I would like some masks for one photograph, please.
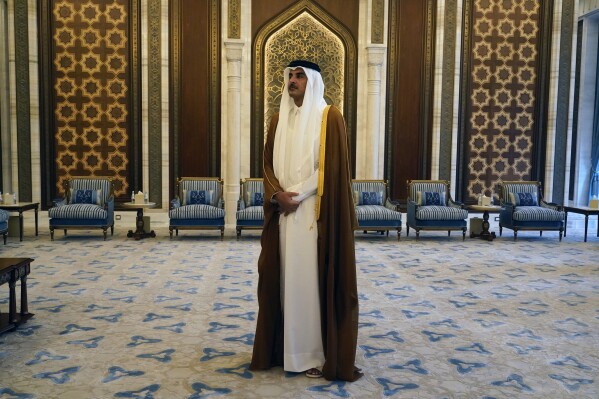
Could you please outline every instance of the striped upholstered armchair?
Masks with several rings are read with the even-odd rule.
[[[501,236],[503,227],[514,230],[514,240],[517,240],[517,232],[520,230],[539,230],[541,235],[544,230],[548,230],[559,231],[559,240],[561,241],[565,223],[565,214],[562,207],[554,203],[549,203],[543,200],[540,181],[505,181],[500,183],[501,206],[499,226],[500,237]]]
[[[390,200],[389,195],[387,180],[365,180],[353,179],[352,186],[356,216],[358,224],[357,229],[366,232],[370,230],[378,231],[389,234],[389,230],[396,230],[398,235],[399,241],[402,227],[402,219],[398,202]]]
[[[219,178],[207,177],[182,177],[177,180],[177,186],[175,192],[176,197],[170,202],[169,219],[169,233],[172,240],[174,230],[177,236],[180,229],[197,230],[218,229],[221,233],[221,240],[224,236],[225,222],[225,215],[223,195],[223,180]]]
[[[240,180],[240,197],[237,204],[236,223],[236,228],[237,238],[240,238],[242,229],[262,229],[264,221],[264,211],[263,207],[264,201],[264,186],[262,178],[245,178]]]
[[[449,236],[452,230],[462,230],[464,240],[466,234],[468,213],[462,203],[452,200],[450,192],[450,183],[445,180],[412,180],[407,183],[408,187],[407,210],[407,224],[406,235],[409,235],[409,229],[414,227],[418,239],[420,230],[447,230]]]
[[[0,210],[0,234],[4,236],[3,237],[4,244],[6,244],[7,239],[8,225],[9,213],[1,209]]]
[[[65,197],[54,201],[54,206],[48,211],[51,240],[54,240],[54,229],[63,229],[66,236],[68,229],[83,229],[102,228],[105,241],[107,237],[107,230],[110,226],[112,236],[114,232],[114,199],[112,179],[103,177],[71,177],[65,181]]]

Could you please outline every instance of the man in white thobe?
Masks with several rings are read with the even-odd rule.
[[[318,369],[324,362],[321,328],[317,260],[317,232],[315,216],[315,205],[318,180],[318,162],[322,113],[326,105],[324,98],[324,84],[319,71],[303,66],[285,68],[285,85],[289,90],[283,91],[273,153],[274,172],[285,191],[276,193],[273,197],[283,211],[279,220],[281,268],[281,299],[284,321],[284,367],[286,371],[298,372],[307,371],[308,377],[317,377],[321,375]]]

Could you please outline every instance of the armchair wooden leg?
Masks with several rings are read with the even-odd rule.
[[[175,229],[176,233],[177,238],[178,237],[179,229],[177,228]]]
[[[114,224],[110,226],[111,230],[111,236],[115,235],[114,234]]]
[[[104,241],[106,241],[107,237],[107,228],[103,228]]]
[[[450,236],[451,232],[451,230],[448,230],[448,238]]]
[[[221,242],[224,238],[224,227],[223,227],[219,230],[221,230]]]
[[[173,228],[171,227],[169,227],[169,234],[171,240],[173,237]]]
[[[54,228],[50,228],[51,241],[55,240],[54,239]]]
[[[64,236],[68,235],[67,234],[67,229],[64,229]]]
[[[514,241],[518,240],[517,239],[517,229],[514,229]]]
[[[398,237],[398,241],[400,241],[400,233],[401,235],[399,228],[397,232]]]
[[[3,233],[3,239],[4,245],[6,245],[7,239],[7,233],[5,233],[7,232]]]
[[[466,229],[463,229],[463,241],[465,241],[466,233]]]
[[[502,231],[503,229],[501,225],[499,227],[499,234],[500,238],[502,235]]]
[[[406,237],[409,236],[409,232],[410,228],[409,225],[406,225]]]
[[[241,235],[241,228],[238,227],[236,230],[237,239],[238,241]]]
[[[542,236],[543,232],[544,231],[540,230],[540,236]]]
[[[563,232],[560,228],[559,233],[559,239],[560,243],[562,240],[562,236]]]
[[[419,230],[416,230],[416,238],[419,239]]]

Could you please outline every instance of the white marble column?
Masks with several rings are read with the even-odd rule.
[[[227,62],[227,123],[226,127],[227,131],[226,173],[224,177],[225,187],[225,202],[226,218],[225,222],[227,230],[235,228],[237,203],[239,196],[240,164],[241,110],[241,66],[244,43],[239,40],[226,40],[224,43]]]
[[[368,74],[367,79],[368,84],[367,93],[367,132],[371,139],[366,144],[366,162],[364,174],[365,178],[370,179],[375,179],[380,178],[379,167],[379,159],[383,156],[379,152],[379,145],[381,141],[380,115],[381,101],[381,70],[386,58],[386,47],[382,46],[371,45],[367,47]]]

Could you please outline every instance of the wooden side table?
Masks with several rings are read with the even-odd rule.
[[[9,283],[9,311],[8,315],[0,313],[0,333],[13,329],[19,325],[25,322],[34,315],[28,312],[26,280],[27,276],[30,272],[30,263],[34,260],[30,258],[0,258],[0,284]],[[21,306],[19,314],[16,310],[16,283],[19,279],[21,283]]]
[[[490,225],[488,221],[489,217],[489,213],[499,213],[501,209],[501,206],[489,205],[490,206],[478,205],[471,205],[466,208],[470,211],[479,212],[483,212],[483,216],[482,231],[480,234],[470,234],[471,238],[480,238],[484,240],[491,241],[496,238],[495,232],[490,232],[489,227]]]
[[[35,213],[35,235],[38,236],[38,214],[39,202],[33,202],[31,203],[27,202],[19,202],[15,204],[0,204],[0,208],[9,212],[19,212],[19,229],[20,241],[24,240],[23,239],[23,212],[34,209]]]
[[[585,216],[585,223],[584,242],[587,242],[588,222],[589,216],[594,215],[598,216],[597,237],[599,237],[599,209],[595,208],[591,208],[587,206],[583,205],[579,205],[572,202],[568,202],[564,204],[563,208],[565,212],[564,237],[566,237],[567,227],[567,220],[569,212],[580,214]]]
[[[136,203],[134,202],[128,202],[121,204],[128,208],[137,208],[136,231],[129,230],[127,237],[131,238],[132,236],[136,240],[145,238],[150,237],[154,238],[156,236],[153,230],[147,233],[144,231],[144,227],[143,216],[144,208],[154,208],[157,204],[153,202]]]

